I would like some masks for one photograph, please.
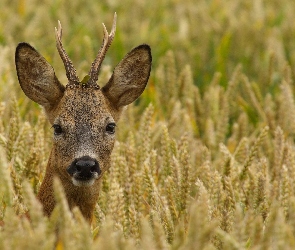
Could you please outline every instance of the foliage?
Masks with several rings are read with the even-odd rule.
[[[225,249],[293,249],[295,245],[295,133],[294,72],[295,54],[293,25],[295,21],[294,2],[289,0],[275,1],[220,1],[194,0],[130,1],[82,1],[74,0],[69,3],[63,0],[51,1],[21,0],[15,2],[1,1],[0,8],[0,221],[0,249]],[[15,45],[22,40],[32,43],[54,67],[60,80],[65,83],[66,79],[61,61],[55,48],[53,29],[59,18],[64,28],[64,44],[80,75],[86,74],[92,60],[99,48],[103,21],[110,27],[114,10],[118,15],[117,35],[102,68],[100,83],[105,83],[111,73],[111,66],[118,62],[131,47],[143,42],[150,43],[153,53],[153,68],[149,84],[140,100],[126,110],[118,126],[117,141],[112,156],[112,167],[104,177],[101,193],[95,211],[95,219],[91,227],[84,221],[79,210],[69,211],[60,183],[56,180],[55,191],[58,204],[51,218],[44,217],[40,206],[35,197],[43,177],[51,145],[51,130],[41,109],[22,94],[17,79],[13,62]],[[30,214],[30,222],[25,215]]]

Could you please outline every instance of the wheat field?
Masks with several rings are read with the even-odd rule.
[[[52,1],[23,0],[13,1],[1,0],[0,6],[0,249],[242,249],[295,249],[295,104],[294,100],[295,38],[295,2],[290,0],[226,0],[184,0],[132,1],[106,0],[100,1],[58,0]],[[58,205],[50,218],[44,217],[36,196],[43,178],[52,143],[52,131],[41,108],[26,97],[19,87],[14,64],[14,54],[17,43],[25,41],[34,46],[53,66],[59,79],[63,84],[67,82],[62,62],[55,47],[54,27],[60,19],[64,30],[63,43],[81,78],[86,75],[102,41],[102,21],[110,29],[114,12],[118,15],[116,37],[105,59],[99,79],[100,86],[106,83],[114,67],[127,52],[141,43],[148,43],[152,47],[153,63],[151,76],[146,90],[137,102],[126,109],[118,125],[117,140],[112,156],[112,167],[104,176],[100,197],[97,203],[93,224],[89,226],[84,220],[79,210],[69,211],[60,183],[55,182],[55,194]],[[30,220],[26,219],[25,213],[30,214]]]

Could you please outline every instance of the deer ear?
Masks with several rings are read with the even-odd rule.
[[[143,92],[148,81],[151,69],[151,64],[152,60],[151,51],[149,45],[144,44],[135,48],[126,55],[123,59],[116,67],[109,81],[102,89],[102,91],[115,107],[118,108],[129,104],[136,100]]]
[[[55,106],[59,102],[63,95],[65,88],[58,80],[52,67],[33,47],[26,43],[19,43],[16,49],[15,61],[18,78],[21,87],[26,96],[35,102],[43,106],[47,110],[49,110]]]

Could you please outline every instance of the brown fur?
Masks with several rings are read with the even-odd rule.
[[[137,99],[143,91],[148,81],[151,67],[151,53],[148,45],[141,45],[132,50],[116,67],[112,76],[106,86],[101,89],[97,85],[69,84],[65,87],[59,82],[50,64],[32,47],[26,43],[21,43],[17,46],[15,59],[17,72],[20,85],[25,94],[32,100],[43,106],[49,121],[52,125],[57,124],[61,126],[63,131],[62,135],[54,135],[53,145],[46,170],[45,176],[38,194],[38,198],[42,204],[46,215],[50,216],[55,206],[53,187],[53,180],[55,176],[61,180],[70,209],[76,206],[80,209],[84,217],[90,222],[92,218],[94,209],[99,195],[102,174],[110,167],[110,157],[115,141],[115,135],[106,133],[106,127],[108,123],[118,121],[123,107]],[[95,158],[100,165],[101,173],[92,186],[78,186],[74,185],[71,177],[65,169],[76,159],[87,155]]]

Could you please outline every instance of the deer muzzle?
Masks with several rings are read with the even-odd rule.
[[[73,162],[67,169],[68,174],[72,177],[73,184],[76,186],[89,186],[93,185],[94,181],[98,178],[101,173],[101,170],[97,161],[97,160],[92,158],[88,156],[84,156],[82,157],[74,160]]]

